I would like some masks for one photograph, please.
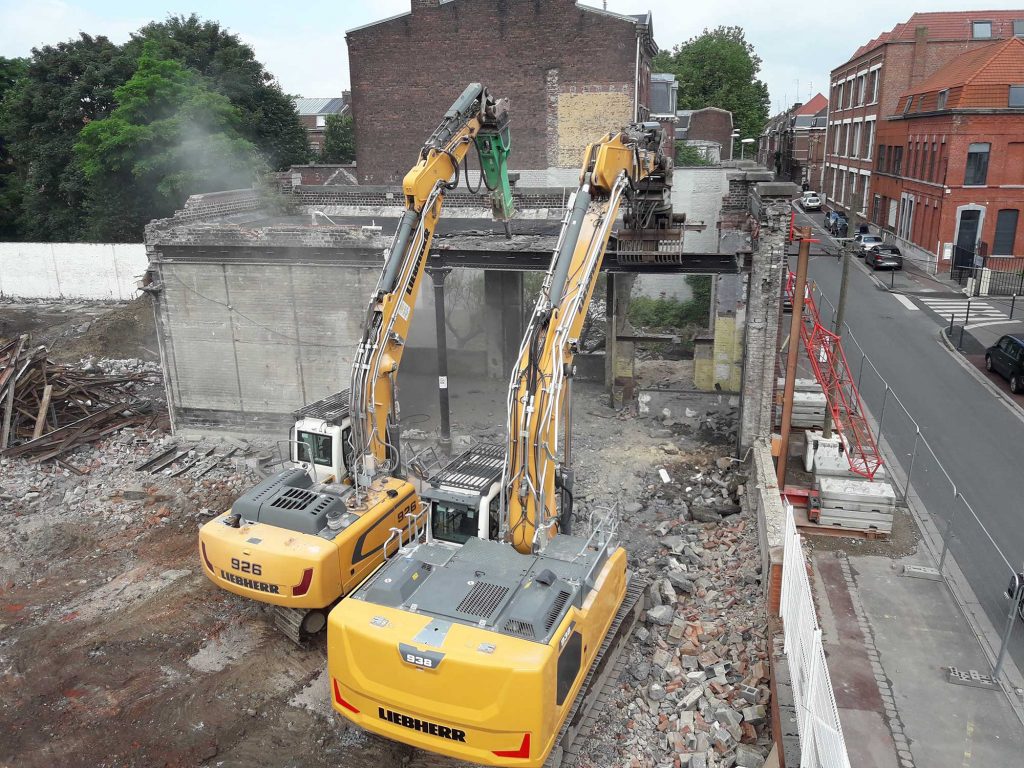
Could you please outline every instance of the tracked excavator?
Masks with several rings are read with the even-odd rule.
[[[658,249],[661,242],[681,245],[682,229],[674,223],[670,201],[671,161],[661,153],[662,131],[657,123],[639,123],[605,137],[587,148],[578,189],[571,198],[555,251],[518,356],[508,392],[507,444],[474,447],[439,472],[421,494],[429,512],[425,537],[401,548],[331,613],[328,622],[328,664],[334,710],[362,728],[397,741],[474,764],[538,767],[556,759],[569,731],[592,696],[601,662],[617,649],[634,620],[642,585],[629,578],[626,553],[618,544],[616,509],[592,512],[586,535],[571,535],[572,479],[568,446],[573,358],[604,255],[622,208],[624,225],[615,233],[620,247]]]
[[[404,477],[398,426],[397,375],[432,240],[447,192],[458,185],[462,170],[469,186],[468,153],[476,149],[483,181],[490,195],[494,217],[507,225],[514,212],[507,167],[510,145],[508,99],[496,99],[480,84],[471,84],[448,110],[403,181],[405,207],[369,305],[352,367],[350,389],[298,411],[290,442],[292,466],[266,479],[236,500],[231,509],[205,524],[199,532],[199,551],[203,571],[219,588],[274,606],[274,623],[297,643],[324,628],[328,608],[352,590],[382,562],[387,540],[412,538],[422,531],[423,510],[414,486]]]

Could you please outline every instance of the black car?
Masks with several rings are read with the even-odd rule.
[[[903,260],[902,255],[898,247],[889,245],[881,245],[865,253],[865,263],[874,270],[882,268],[897,270],[901,270],[903,266]]]
[[[845,215],[837,211],[831,211],[826,214],[824,222],[826,230],[834,236],[845,237],[848,229],[848,222]]]
[[[986,369],[997,373],[1008,379],[1011,392],[1018,394],[1024,392],[1024,340],[1017,336],[1003,335],[997,343],[986,350],[985,359]]]

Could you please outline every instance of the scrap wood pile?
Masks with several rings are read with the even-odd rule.
[[[149,400],[139,398],[131,391],[138,383],[153,383],[153,374],[139,373],[108,375],[101,371],[91,372],[53,363],[47,356],[45,347],[31,347],[27,333],[10,342],[0,342],[0,457],[33,457],[41,461],[55,459],[79,447],[127,426],[154,426],[165,414]]]

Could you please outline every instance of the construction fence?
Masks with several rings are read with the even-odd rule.
[[[789,667],[800,742],[800,768],[849,768],[850,764],[822,643],[822,632],[817,621],[815,606],[808,575],[808,568],[791,506],[787,504],[780,612],[784,625],[785,651]]]
[[[918,394],[896,392],[876,366],[846,323],[841,334],[849,367],[867,419],[886,457],[887,479],[904,505],[925,514],[921,519],[934,527],[924,532],[935,557],[934,579],[944,581],[975,629],[990,660],[992,668],[980,672],[993,685],[1011,686],[1004,663],[1012,657],[1018,669],[1024,669],[1024,605],[1019,604],[1020,594],[1008,599],[1008,588],[1019,580],[1017,576],[1024,569],[1016,552],[1013,560],[985,525],[969,498],[968,485],[976,488],[999,479],[965,471],[965,467],[939,458],[939,453],[909,410]],[[824,323],[832,325],[836,307],[815,285],[812,289]],[[978,619],[986,617],[995,630],[996,641],[977,631]],[[963,588],[969,583],[973,596]]]

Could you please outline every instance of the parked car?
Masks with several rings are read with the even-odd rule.
[[[825,226],[829,233],[835,236],[845,237],[848,227],[848,223],[845,215],[838,211],[829,211],[825,217]]]
[[[997,343],[986,350],[985,359],[986,369],[991,372],[996,372],[1008,380],[1011,392],[1018,394],[1024,392],[1024,340],[1017,336],[1003,335]]]
[[[801,206],[804,211],[820,211],[821,207],[821,198],[814,194],[806,195],[801,199]]]
[[[865,234],[857,234],[854,238],[856,245],[858,256],[863,257],[869,252],[883,245],[881,237],[875,235]]]
[[[898,247],[890,245],[880,245],[868,251],[865,255],[865,263],[874,270],[885,268],[897,270],[902,270],[903,264],[903,260],[902,255]]]

